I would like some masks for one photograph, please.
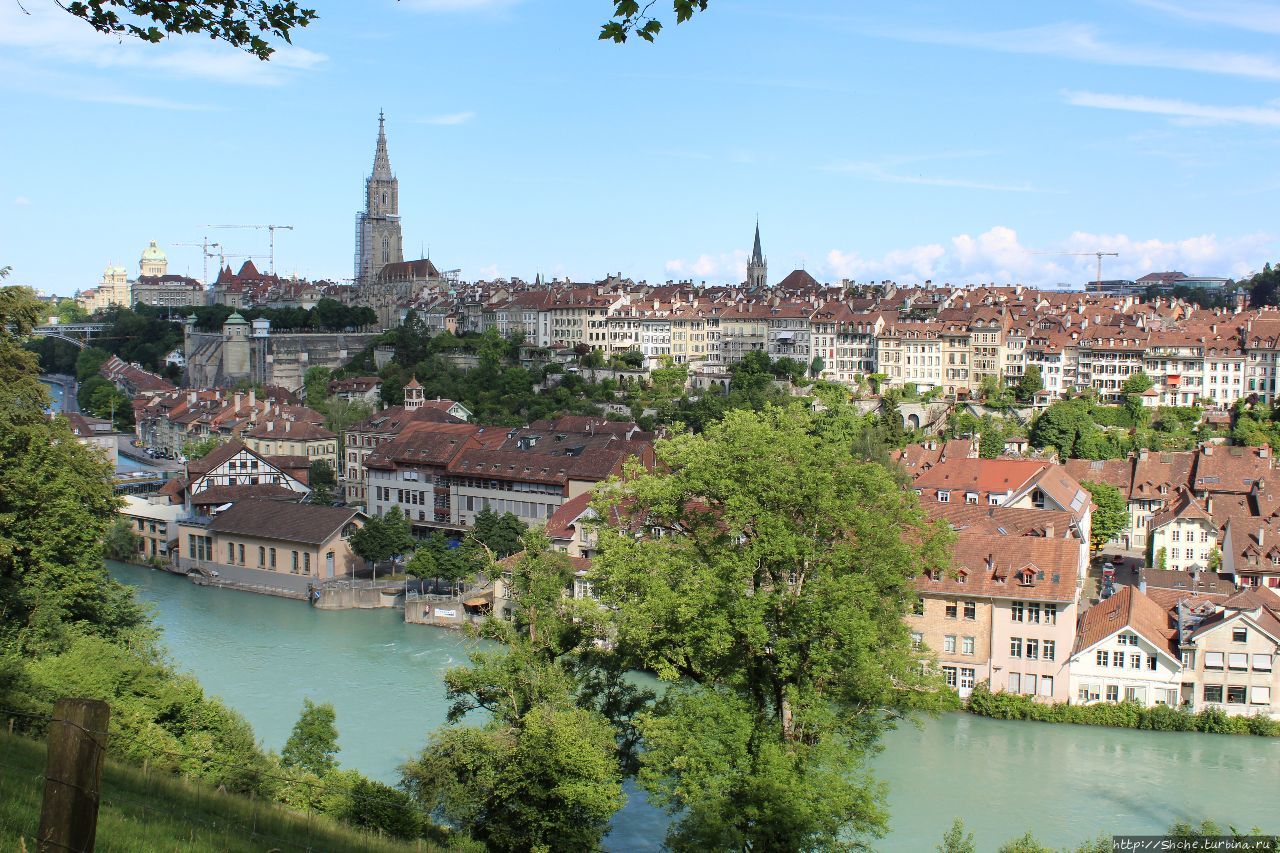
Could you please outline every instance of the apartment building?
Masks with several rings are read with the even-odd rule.
[[[1176,631],[1170,624],[1168,611],[1135,587],[1122,585],[1112,597],[1090,608],[1083,619],[1070,659],[1071,702],[1080,704],[1131,701],[1147,706],[1160,704],[1176,707],[1182,704],[1182,667]]]
[[[1211,513],[1213,498],[1207,498],[1203,504],[1193,496],[1188,489],[1181,488],[1175,498],[1151,516],[1150,527],[1151,564],[1171,570],[1188,572],[1210,570],[1218,545],[1218,526]]]
[[[1233,714],[1249,715],[1260,714],[1280,720],[1280,598],[1269,589],[1240,592],[1211,607],[1192,607],[1182,604],[1177,613],[1178,630],[1181,636],[1181,659],[1183,666],[1183,700],[1196,712],[1212,707]]]

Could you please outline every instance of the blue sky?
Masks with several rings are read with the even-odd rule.
[[[1119,251],[1105,262],[1104,277],[1136,276],[1155,269],[1238,276],[1280,257],[1272,199],[1280,189],[1280,4],[1233,0],[1120,0],[1069,4],[717,0],[690,24],[669,25],[656,44],[598,42],[609,0],[312,0],[322,18],[265,64],[198,36],[147,46],[98,35],[45,0],[0,3],[0,157],[0,263],[14,266],[13,280],[61,294],[93,286],[110,260],[136,271],[138,255],[152,238],[168,249],[172,271],[201,275],[200,250],[173,245],[219,239],[229,253],[266,255],[266,232],[208,230],[208,223],[276,223],[296,226],[277,238],[277,269],[310,277],[350,277],[356,213],[372,158],[379,108],[386,110],[391,160],[398,175],[407,256],[425,247],[441,268],[461,268],[463,278],[561,276],[588,281],[618,270],[635,278],[739,281],[757,214],[773,280],[801,265],[823,280],[1078,283],[1093,277],[1094,258],[1036,253]]]

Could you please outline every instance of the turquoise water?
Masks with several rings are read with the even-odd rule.
[[[955,816],[962,817],[985,851],[1032,828],[1043,841],[1056,845],[1075,844],[1101,832],[1152,833],[1179,819],[1211,817],[1222,823],[1280,831],[1280,739],[1149,732],[1003,721],[955,713],[889,733],[874,766],[878,777],[889,785],[890,835],[874,846],[885,851],[932,851]],[[400,611],[315,611],[302,602],[196,586],[181,578],[137,567],[111,564],[112,575],[136,587],[140,598],[153,604],[173,660],[250,720],[265,747],[281,748],[306,697],[334,703],[340,735],[341,761],[374,777],[394,783],[398,765],[422,746],[429,731],[443,723],[446,707],[441,677],[446,668],[464,661],[471,642],[449,630],[403,624]],[[635,792],[615,820],[607,846],[618,851],[658,850],[664,829],[664,818]]]

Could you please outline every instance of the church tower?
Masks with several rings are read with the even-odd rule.
[[[367,284],[373,281],[384,265],[403,261],[402,237],[398,211],[398,182],[391,169],[386,141],[384,115],[379,113],[379,128],[372,174],[366,181],[366,199],[365,210],[357,216],[357,239],[354,276],[356,284]]]
[[[747,288],[752,289],[763,289],[767,287],[767,261],[762,252],[758,220],[755,230],[753,250],[747,265]]]

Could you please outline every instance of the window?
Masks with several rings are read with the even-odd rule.
[[[1187,669],[1195,669],[1195,654],[1194,650],[1185,650],[1181,652],[1181,662],[1183,667]]]
[[[1155,655],[1147,655],[1147,669],[1153,671],[1157,670],[1157,659]]]
[[[1125,653],[1118,651],[1112,651],[1112,666],[1119,668],[1124,668],[1125,664]]]
[[[1179,530],[1176,529],[1171,532],[1170,538],[1172,542],[1180,542],[1181,538]]]
[[[1012,621],[1019,622],[1024,621],[1024,606],[1022,602],[1015,601],[1010,604],[1010,613]]]
[[[956,635],[944,635],[943,651],[947,653],[955,653],[956,649]]]
[[[1268,686],[1253,686],[1251,689],[1251,704],[1269,705],[1271,701],[1271,688]]]
[[[1037,603],[1029,603],[1027,606],[1027,621],[1033,623],[1040,623],[1040,605]]]
[[[976,674],[974,668],[960,668],[960,676],[959,685],[961,689],[972,689],[976,681]]]
[[[1246,700],[1246,688],[1243,686],[1228,686],[1226,689],[1226,700],[1228,704],[1245,704]]]
[[[1025,643],[1025,655],[1028,660],[1035,660],[1039,658],[1039,641],[1035,639],[1027,639]]]
[[[973,655],[975,652],[975,638],[972,636],[966,636],[962,638],[962,654],[967,655]]]
[[[1056,654],[1056,642],[1053,640],[1044,640],[1042,643],[1042,658],[1047,661],[1051,661],[1055,660]]]
[[[1243,628],[1233,628],[1232,633],[1232,641],[1238,643],[1243,643],[1247,642],[1247,629]]]
[[[976,602],[972,601],[965,601],[963,604],[963,610],[964,618],[968,620],[976,620]]]
[[[1107,667],[1109,662],[1109,653],[1105,650],[1097,650],[1096,655],[1096,665],[1100,667]]]
[[[942,670],[944,677],[944,681],[947,686],[953,688],[958,687],[957,668],[953,666],[943,666]]]
[[[243,543],[238,545],[238,560],[241,565],[245,565],[245,548]]]
[[[311,562],[310,558],[311,556],[310,552],[304,552],[303,557],[303,573],[309,575],[311,572]]]
[[[266,563],[266,549],[262,546],[258,546],[258,564],[260,568],[265,567]]]
[[[1015,637],[1010,639],[1010,656],[1014,658],[1020,658],[1022,655],[1022,639]]]
[[[1117,685],[1108,685],[1106,688],[1106,701],[1111,702],[1119,702],[1119,689]]]
[[[1053,676],[1041,676],[1040,683],[1040,691],[1039,695],[1047,697],[1052,697],[1054,694],[1054,680]]]
[[[1010,672],[1008,675],[1008,691],[1012,693],[1020,693],[1020,673]]]
[[[1227,655],[1228,663],[1228,669],[1236,671],[1247,671],[1248,667],[1248,655],[1245,653],[1231,653]]]
[[[1221,652],[1210,652],[1206,651],[1204,658],[1204,669],[1221,670],[1224,668],[1224,654]]]
[[[234,563],[234,544],[229,542],[227,544],[227,563],[230,564]]]
[[[923,615],[925,606],[923,598],[917,595],[913,602],[912,613],[915,615]]]
[[[1145,687],[1131,686],[1125,687],[1125,701],[1134,701],[1145,704]]]
[[[1223,689],[1221,685],[1205,685],[1203,689],[1203,701],[1209,703],[1221,703],[1223,698]]]
[[[913,650],[920,650],[923,645],[923,635],[919,632],[911,632],[911,646]]]
[[[297,551],[291,551],[292,557],[291,573],[297,574],[299,571],[299,555]]]
[[[1180,559],[1180,549],[1176,547],[1170,549],[1169,554],[1171,560],[1176,560]]]
[[[1053,604],[1042,604],[1043,612],[1043,623],[1051,625],[1056,624],[1057,605]]]
[[[1134,654],[1130,655],[1130,668],[1138,670],[1142,669],[1143,656],[1139,652]]]
[[[1029,673],[1024,676],[1023,683],[1024,691],[1026,695],[1035,695],[1037,687],[1037,675]]]
[[[945,616],[950,619],[956,619],[958,616],[958,604],[955,602],[948,602],[945,606]]]
[[[1268,672],[1272,671],[1272,656],[1265,654],[1254,654],[1252,657],[1252,666],[1255,671]]]
[[[939,490],[937,493],[938,502],[943,503],[948,503],[950,494],[949,491],[943,490]]]

